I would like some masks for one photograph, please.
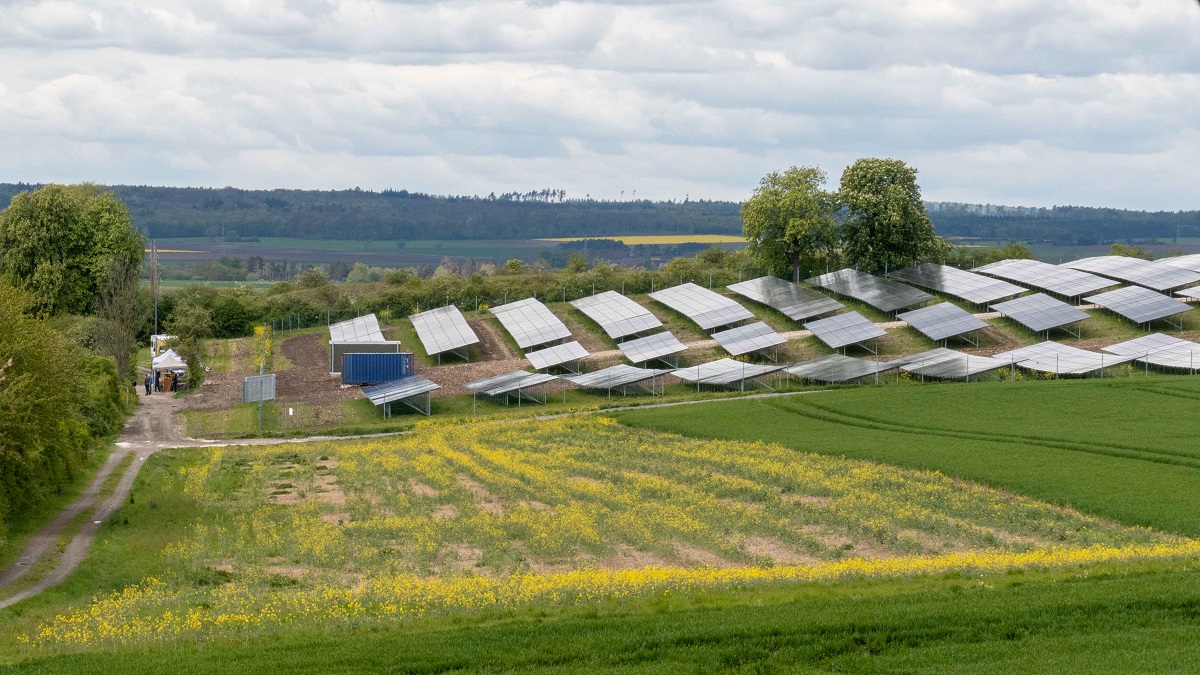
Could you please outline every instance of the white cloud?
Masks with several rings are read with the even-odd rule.
[[[896,156],[918,166],[928,198],[1032,204],[1072,203],[1149,208],[1199,208],[1194,193],[1200,90],[1200,11],[1191,0],[998,0],[986,4],[939,0],[683,0],[676,2],[526,2],[515,0],[392,2],[365,0],[22,0],[0,3],[0,167],[0,179],[260,186],[402,188],[444,193],[480,193],[554,186],[578,195],[671,198],[744,198],[764,173],[793,164],[822,164],[835,180],[844,165],[861,156]]]

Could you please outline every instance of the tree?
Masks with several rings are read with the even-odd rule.
[[[1150,260],[1154,260],[1154,254],[1147,249],[1141,246],[1129,246],[1119,243],[1113,243],[1110,248],[1110,255],[1117,256],[1132,257]]]
[[[788,269],[794,281],[799,281],[802,266],[810,269],[823,264],[831,257],[837,246],[836,214],[838,207],[836,196],[823,189],[827,174],[818,167],[792,167],[782,173],[774,172],[764,177],[751,198],[742,204],[743,235],[749,242],[749,251],[762,266],[776,273]]]
[[[101,283],[114,260],[124,260],[124,269],[139,270],[144,254],[144,239],[134,228],[126,206],[110,193],[97,194],[92,186],[47,185],[32,192],[22,192],[12,199],[9,206],[0,215],[0,277],[29,293],[32,309],[43,316],[91,313]]]
[[[193,339],[200,340],[211,336],[213,331],[213,321],[212,314],[202,306],[198,304],[187,303],[177,306],[165,323],[165,327],[169,334],[176,336],[181,341]]]
[[[312,267],[305,270],[296,277],[296,283],[302,288],[316,288],[330,284],[329,278],[323,269]]]
[[[115,360],[117,374],[123,380],[131,371],[131,356],[137,344],[137,334],[149,315],[150,308],[139,288],[137,269],[124,256],[111,259],[106,273],[100,282],[96,302],[97,327],[96,334],[96,351]]]
[[[916,179],[917,171],[900,160],[865,158],[857,161],[842,174],[839,197],[846,209],[846,216],[841,228],[842,248],[850,264],[868,271],[896,269],[910,265],[924,258],[937,256],[947,251],[947,244],[936,235],[923,203]]]

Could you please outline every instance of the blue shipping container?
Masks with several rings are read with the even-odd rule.
[[[377,384],[401,379],[414,375],[413,353],[347,353],[343,355],[341,376],[343,384],[363,385],[368,384]]]

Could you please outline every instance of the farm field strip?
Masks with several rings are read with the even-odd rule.
[[[830,581],[958,572],[993,573],[1016,568],[1054,568],[1104,562],[1173,559],[1200,554],[1200,542],[1109,521],[930,473],[789,450],[779,445],[699,440],[629,429],[608,418],[589,417],[470,427],[425,427],[410,437],[363,441],[313,443],[272,450],[253,448],[196,449],[156,455],[142,491],[175,495],[197,516],[162,552],[160,572],[48,622],[22,639],[28,647],[91,648],[162,641],[252,636],[298,626],[347,626],[507,608],[567,605],[742,585]],[[199,586],[187,580],[216,579]]]

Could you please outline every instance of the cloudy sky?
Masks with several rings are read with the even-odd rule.
[[[1200,209],[1200,5],[1194,0],[616,0],[601,2],[286,0],[0,0],[0,181],[306,188],[403,188],[441,194],[480,194],[554,187],[576,197],[744,199],[764,173],[792,165],[821,165],[835,182],[845,166],[860,156],[898,157],[918,168],[926,199],[1030,205],[1074,204],[1155,209]]]

